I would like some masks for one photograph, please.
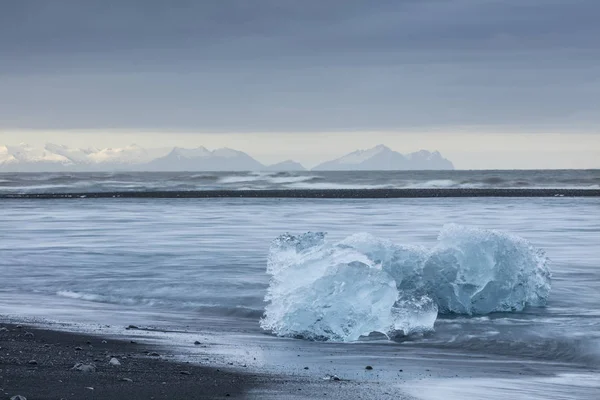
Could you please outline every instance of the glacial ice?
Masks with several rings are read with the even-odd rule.
[[[498,311],[520,311],[526,306],[544,306],[550,290],[550,274],[545,255],[522,238],[498,231],[470,228],[453,224],[444,226],[433,249],[401,245],[364,233],[355,234],[336,243],[326,243],[325,233],[307,233],[297,236],[286,234],[279,237],[271,244],[267,267],[271,280],[265,299],[267,303],[261,327],[281,336],[299,337],[316,340],[354,341],[375,331],[390,336],[401,333],[405,335],[433,330],[438,313],[483,314]]]

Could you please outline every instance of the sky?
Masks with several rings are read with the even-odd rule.
[[[116,147],[134,143],[147,147],[187,146],[230,147],[246,151],[265,163],[294,158],[308,165],[355,150],[383,143],[398,151],[439,150],[460,168],[600,168],[600,9],[598,0],[208,0],[200,1],[122,0],[24,0],[3,3],[0,15],[0,144],[27,142],[36,146],[48,142],[77,146]]]

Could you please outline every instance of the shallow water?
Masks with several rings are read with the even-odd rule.
[[[432,245],[443,224],[452,223],[504,230],[522,236],[546,251],[551,261],[553,284],[548,306],[544,308],[530,308],[521,313],[504,313],[473,317],[462,316],[437,318],[435,333],[411,340],[412,344],[442,350],[508,356],[526,359],[569,362],[595,367],[600,366],[600,245],[600,200],[575,198],[519,199],[480,198],[472,199],[327,200],[227,199],[132,200],[120,199],[63,201],[59,200],[2,200],[0,227],[1,313],[40,317],[71,322],[115,323],[134,319],[140,323],[219,330],[235,330],[247,335],[261,334],[258,321],[264,309],[263,299],[268,283],[265,266],[270,241],[283,232],[327,231],[331,241],[364,231],[404,244]],[[215,321],[207,328],[207,318]]]

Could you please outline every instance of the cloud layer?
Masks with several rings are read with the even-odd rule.
[[[564,130],[593,130],[598,128],[600,100],[600,26],[597,22],[600,6],[596,0],[410,0],[401,1],[333,0],[294,0],[132,1],[23,0],[4,4],[0,16],[0,89],[0,128],[88,128],[195,129],[201,131],[298,131],[398,129],[413,127],[470,125],[559,127]]]

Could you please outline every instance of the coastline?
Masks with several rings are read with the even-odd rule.
[[[228,363],[211,358],[211,366],[183,360],[176,347],[168,348],[147,343],[133,335],[129,337],[67,331],[18,323],[0,317],[0,398],[10,398],[19,395],[29,400],[84,399],[146,400],[151,399],[274,399],[359,399],[366,398],[404,400],[415,399],[401,388],[374,382],[368,382],[342,378],[329,379],[285,371],[280,374],[263,371],[242,371]],[[77,371],[77,364],[93,367],[92,371]],[[121,364],[114,366],[109,363],[114,357]]]
[[[411,189],[406,188],[402,189],[284,189],[196,190],[182,191],[178,190],[166,191],[145,191],[65,192],[20,193],[0,193],[0,199],[74,199],[97,198],[193,198],[294,198],[317,199],[374,199],[397,198],[465,198],[492,197],[600,197],[600,189],[536,188],[420,188]]]

